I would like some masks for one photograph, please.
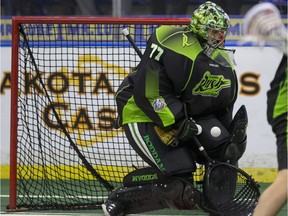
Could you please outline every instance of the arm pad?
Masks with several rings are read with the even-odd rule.
[[[241,158],[244,153],[246,149],[247,139],[246,131],[248,123],[248,118],[246,109],[244,105],[242,105],[237,112],[234,117],[233,121],[232,121],[230,130],[231,130],[230,138],[227,144],[227,146],[222,157],[224,161],[226,161],[232,164],[234,164]]]

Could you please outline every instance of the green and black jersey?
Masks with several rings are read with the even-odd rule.
[[[270,84],[270,89],[267,93],[267,99],[268,97],[267,104],[268,104],[267,113],[268,122],[271,124],[273,120],[279,117],[280,116],[284,116],[287,120],[287,112],[288,108],[287,97],[288,80],[287,73],[288,75],[287,60],[287,55],[283,55],[282,59],[278,67],[277,71],[273,80]]]
[[[275,74],[274,78],[270,84],[270,88],[267,94],[267,115],[268,121],[271,126],[276,138],[277,148],[278,171],[279,170],[287,169],[287,160],[288,138],[288,117],[287,113],[288,109],[288,80],[287,55],[283,55],[283,57],[279,65]]]
[[[211,55],[207,55],[198,39],[194,35],[188,28],[183,27],[161,26],[153,33],[147,42],[147,46],[142,59],[136,70],[126,77],[118,89],[116,95],[116,99],[118,111],[118,122],[119,126],[129,123],[136,122],[153,122],[159,126],[165,127],[171,125],[184,118],[183,103],[185,103],[187,108],[187,114],[192,117],[226,112],[232,109],[234,103],[237,97],[237,78],[234,69],[226,50],[215,49]]]

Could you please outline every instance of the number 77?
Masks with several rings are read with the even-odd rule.
[[[151,57],[152,59],[155,52],[155,56],[154,59],[158,61],[160,60],[160,58],[164,51],[162,48],[157,45],[153,43],[151,45],[152,50],[150,54],[150,59]],[[156,56],[156,49],[158,53]]]

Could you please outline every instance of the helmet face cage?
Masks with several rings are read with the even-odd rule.
[[[220,47],[224,47],[224,43],[227,33],[227,29],[221,29],[209,28],[208,26],[207,31],[208,39],[207,41],[209,45],[215,48]]]
[[[193,33],[207,41],[207,43],[215,48],[220,46],[223,47],[224,43],[228,30],[230,26],[230,21],[229,17],[221,7],[214,3],[209,1],[200,5],[194,12],[192,16],[191,24],[189,26]]]

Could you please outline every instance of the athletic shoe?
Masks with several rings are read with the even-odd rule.
[[[124,212],[124,208],[122,204],[119,201],[118,203],[116,202],[111,201],[107,200],[103,205],[102,203],[102,208],[105,216],[123,216]]]

